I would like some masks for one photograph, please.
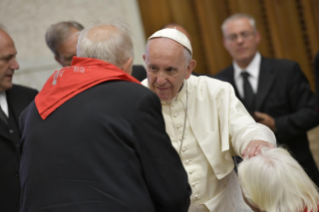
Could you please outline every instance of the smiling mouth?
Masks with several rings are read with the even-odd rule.
[[[158,90],[163,91],[170,89],[168,88],[164,88],[156,87]]]

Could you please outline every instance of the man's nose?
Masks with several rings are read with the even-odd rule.
[[[237,39],[236,40],[237,43],[243,43],[244,39],[241,35],[238,35]]]
[[[14,58],[11,63],[10,68],[15,70],[19,69],[19,65],[16,59]]]
[[[156,81],[158,85],[162,85],[166,83],[166,75],[163,73],[159,73],[157,76],[157,80]]]

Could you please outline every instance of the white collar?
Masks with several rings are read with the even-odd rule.
[[[234,79],[237,79],[241,77],[242,70],[244,70],[248,73],[249,73],[252,78],[258,79],[259,75],[259,71],[261,60],[261,54],[258,52],[257,52],[254,57],[250,64],[244,69],[240,68],[236,62],[235,61],[233,62],[234,70]]]
[[[8,117],[9,117],[8,106],[6,97],[6,93],[4,92],[0,92],[0,104],[1,108],[6,115]]]

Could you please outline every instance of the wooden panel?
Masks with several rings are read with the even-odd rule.
[[[199,26],[202,36],[202,40],[204,48],[204,56],[209,72],[207,73],[212,75],[217,73],[227,65],[231,64],[231,59],[229,55],[225,49],[222,42],[223,38],[221,28],[220,28],[223,21],[228,16],[227,9],[225,5],[222,1],[216,0],[204,0],[200,1],[196,1],[196,5],[195,7],[197,11]],[[215,13],[211,13],[212,9],[216,11]]]
[[[172,21],[171,14],[168,8],[169,8],[168,1],[164,0],[163,1],[151,0],[138,0],[139,5],[145,32],[145,37],[147,38],[151,35],[156,31],[160,29],[163,25]]]
[[[298,62],[314,89],[313,57],[319,49],[319,0],[212,0],[139,0],[140,8],[145,29],[146,38],[167,23],[174,22],[183,25],[185,29],[189,32],[192,38],[192,44],[194,51],[194,57],[198,62],[198,66],[195,70],[199,73],[214,74],[231,63],[231,59],[224,47],[222,41],[222,34],[220,26],[224,20],[230,15],[236,13],[246,13],[252,15],[256,20],[258,29],[262,37],[259,49],[263,56],[290,59]]]
[[[309,44],[312,57],[311,59],[313,59],[316,53],[318,52],[319,48],[319,20],[317,23],[316,18],[317,15],[319,19],[319,1],[314,1],[318,5],[314,6],[312,3],[313,1],[306,0],[302,0],[301,2],[304,8],[304,17],[306,26],[306,30],[309,37]]]
[[[207,65],[206,64],[204,56],[205,54],[205,49],[202,42],[202,35],[199,29],[198,25],[198,21],[196,17],[196,11],[194,7],[193,6],[193,1],[191,0],[175,0],[173,1],[169,1],[170,6],[172,15],[172,22],[174,22],[183,26],[189,33],[191,37],[191,41],[193,50],[193,59],[197,60],[197,65],[194,71],[195,72],[201,74],[206,74],[208,69]]]

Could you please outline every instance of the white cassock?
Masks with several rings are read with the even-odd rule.
[[[262,140],[267,141],[275,145],[276,141],[274,134],[268,127],[255,122],[235,95],[232,86],[228,83],[202,76],[201,77],[191,76],[189,79],[184,81],[183,87],[176,97],[168,103],[162,103],[162,110],[166,127],[166,131],[170,137],[173,146],[180,155],[181,160],[188,175],[189,183],[192,189],[190,212],[247,212],[252,210],[244,203],[236,174],[233,170],[234,166],[232,155],[240,155],[251,140]],[[147,79],[141,83],[148,87]]]

